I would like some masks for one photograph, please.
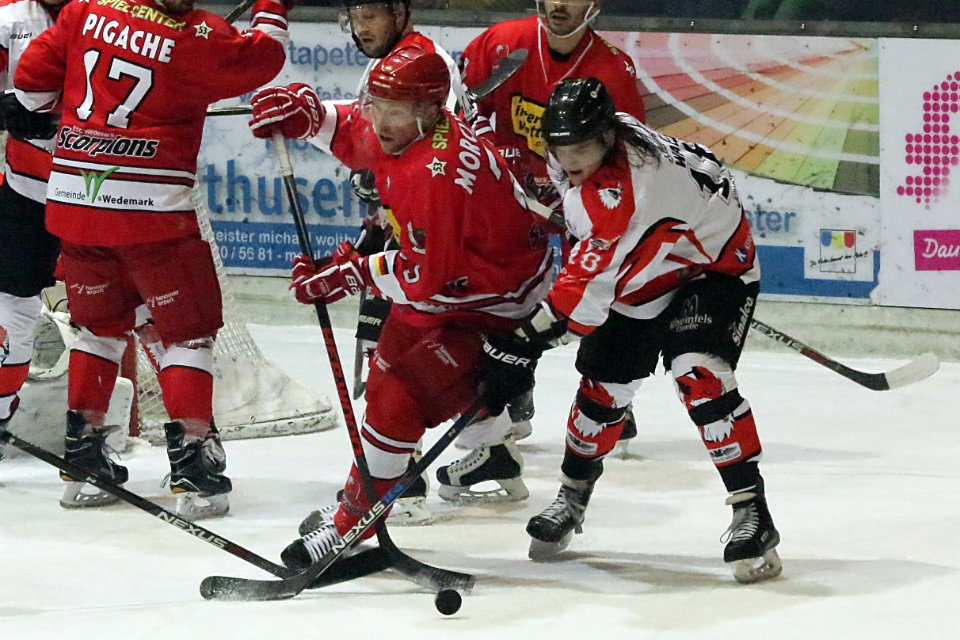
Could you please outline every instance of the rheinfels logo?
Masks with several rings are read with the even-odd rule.
[[[949,230],[914,230],[915,267],[916,271],[960,271],[960,230],[953,229]]]

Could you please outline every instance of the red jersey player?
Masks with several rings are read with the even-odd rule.
[[[439,54],[444,60],[451,76],[451,90],[444,105],[451,111],[468,109],[469,105],[456,63],[452,57],[432,40],[416,30],[413,25],[409,0],[343,0],[342,27],[350,32],[358,48],[371,59],[365,69],[359,84],[358,96],[365,90],[369,73],[384,56],[399,48],[414,46]],[[355,245],[361,256],[383,251],[388,242],[393,249],[399,245],[384,232],[388,226],[375,185],[374,173],[367,168],[356,168],[351,173],[351,183],[357,196],[366,207],[367,214]],[[390,310],[390,300],[365,292],[361,297],[357,328],[353,387],[355,396],[363,390],[363,361],[370,359],[378,341],[383,324]],[[428,523],[432,516],[427,506],[428,477],[425,472],[395,503],[390,518],[392,523],[408,525]],[[306,532],[316,528],[316,518],[324,516],[315,511],[301,526]]]
[[[736,565],[735,576],[739,582],[753,582],[780,575],[781,565],[775,548],[780,540],[768,509],[758,463],[762,452],[751,407],[738,388],[735,372],[759,290],[760,270],[750,229],[730,173],[707,148],[655,133],[627,114],[617,113],[610,95],[596,78],[563,80],[551,95],[542,121],[555,181],[562,194],[567,227],[577,241],[547,299],[522,332],[541,348],[547,346],[568,329],[582,336],[575,365],[583,378],[568,420],[560,490],[555,502],[528,522],[531,559],[547,559],[567,547],[574,532],[580,533],[588,500],[603,469],[602,460],[616,443],[628,408],[643,379],[652,374],[661,358],[729,493],[734,512],[723,559]]]
[[[165,425],[171,472],[170,489],[178,495],[178,513],[189,519],[226,513],[231,482],[223,474],[226,458],[212,423],[213,342],[222,321],[222,303],[209,245],[200,236],[191,196],[206,109],[210,103],[251,91],[275,77],[285,61],[286,8],[276,1],[262,0],[253,7],[251,30],[241,33],[213,13],[193,9],[193,0],[112,0],[68,3],[56,24],[34,40],[23,54],[13,80],[19,100],[28,107],[41,111],[61,103],[62,114],[47,194],[47,228],[60,237],[71,320],[83,330],[70,355],[65,459],[123,484],[128,470],[108,459],[103,449],[106,432],[103,421],[129,331],[134,328],[136,306],[146,302],[166,349],[158,376],[170,422]],[[68,484],[60,503],[66,507],[103,504],[102,493],[84,493],[82,483],[64,475]]]
[[[486,334],[511,330],[534,310],[548,288],[552,255],[502,157],[478,139],[468,124],[441,107],[449,92],[449,74],[440,55],[411,47],[393,50],[371,71],[367,91],[369,104],[321,104],[305,84],[261,90],[254,96],[251,126],[258,137],[269,137],[279,129],[286,137],[305,138],[330,151],[348,167],[370,166],[400,248],[362,257],[345,250],[345,262],[316,270],[303,260],[295,262],[293,286],[299,302],[334,302],[367,286],[394,301],[369,373],[361,435],[375,490],[382,496],[405,471],[416,444],[424,432],[464,410],[476,398],[479,379],[476,366],[483,361]],[[315,561],[368,510],[354,466],[333,517],[288,546],[281,556],[287,565],[299,569]],[[505,416],[504,405],[516,392],[508,381],[493,374],[483,382],[490,414]],[[512,342],[501,348],[523,347]]]
[[[8,131],[5,154],[6,163],[0,183],[0,266],[0,428],[4,427],[12,417],[19,403],[18,393],[27,379],[33,347],[33,332],[42,308],[41,290],[54,284],[54,271],[59,251],[59,240],[45,229],[44,205],[56,124],[52,114],[35,114],[21,105],[11,91],[0,95],[0,127]],[[0,90],[12,89],[13,76],[22,52],[32,40],[53,24],[60,9],[66,0],[4,0],[0,5]]]
[[[485,31],[466,46],[460,62],[465,85],[474,86],[485,79],[501,57],[521,47],[530,52],[527,60],[514,76],[487,97],[478,101],[475,127],[478,133],[492,142],[507,159],[518,180],[545,205],[557,207],[559,200],[547,174],[541,122],[544,107],[555,85],[566,77],[595,76],[608,85],[617,108],[643,121],[645,114],[632,59],[601,37],[589,26],[599,13],[602,0],[537,0],[538,15],[496,24]],[[490,447],[508,446],[516,456],[519,482],[520,454],[511,443],[530,434],[534,407],[532,391],[508,404],[511,420],[509,424],[472,425],[457,440],[457,446],[472,449],[471,453],[445,468],[440,476],[441,494],[463,500],[481,498],[488,500],[496,499],[495,495],[473,491],[471,486],[487,479],[487,468],[483,461]],[[629,413],[630,422],[623,433],[624,440],[633,437],[637,431]]]

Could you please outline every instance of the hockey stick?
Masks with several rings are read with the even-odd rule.
[[[6,430],[0,430],[0,442],[7,442],[28,454],[59,469],[73,478],[78,478],[171,525],[221,550],[229,553],[277,577],[286,578],[293,576],[296,572],[282,565],[278,565],[247,549],[201,526],[185,520],[179,516],[93,472],[86,471],[51,452],[35,445]],[[359,554],[345,559],[324,574],[322,582],[310,586],[316,588],[381,571],[388,565],[386,554],[379,552],[378,548],[363,552],[368,555]]]
[[[529,52],[524,48],[518,48],[499,60],[498,64],[492,70],[486,79],[475,86],[466,90],[467,97],[472,101],[484,98],[498,88],[519,70],[526,60]]]
[[[369,503],[373,504],[379,499],[373,488],[357,424],[326,305],[318,303],[314,305],[337,390],[339,400],[344,416],[363,490]],[[379,545],[389,558],[391,568],[420,585],[437,591],[447,588],[458,587],[469,591],[475,579],[470,575],[436,568],[417,561],[400,551],[389,536],[381,518],[375,516],[358,535],[371,525],[375,526]],[[282,177],[294,220],[301,251],[312,260],[314,255],[299,199],[291,162],[282,133],[276,132],[273,138]],[[337,557],[332,557],[316,575],[334,562]],[[296,591],[285,597],[293,596],[305,587],[299,586]],[[428,465],[419,465],[421,474]],[[391,504],[400,494],[396,494],[387,504]],[[307,580],[303,585],[309,585],[312,580]],[[440,454],[438,450],[433,458]]]
[[[352,398],[355,400],[362,396],[366,387],[366,383],[363,377],[363,361],[364,355],[363,340],[357,336],[355,342],[353,380],[353,393]],[[366,299],[366,288],[360,294],[359,303],[360,309],[363,309],[364,303]]]
[[[455,422],[415,464],[376,502],[356,525],[344,534],[343,538],[316,563],[297,575],[279,580],[259,580],[220,576],[206,577],[201,584],[201,594],[208,599],[256,600],[274,600],[291,598],[324,574],[363,533],[381,519],[384,512],[436,459],[483,408],[483,400],[478,400],[458,418]],[[455,574],[462,578],[458,581],[449,581],[449,571],[434,569],[440,573],[433,578],[439,583],[442,578],[444,588],[469,592],[475,583],[474,577],[464,574]]]
[[[491,72],[487,79],[466,91],[468,98],[473,101],[484,98],[498,88],[518,71],[528,57],[528,49],[521,48],[515,50],[500,60],[498,64]],[[206,116],[217,116],[248,115],[252,114],[252,107],[248,105],[233,105],[231,106],[211,106],[207,108]]]
[[[754,318],[751,321],[751,327],[767,337],[784,345],[854,382],[869,389],[877,391],[894,389],[915,383],[932,376],[939,368],[939,360],[934,353],[928,352],[907,363],[887,372],[871,373],[853,369],[821,353],[809,346]]]
[[[227,14],[224,18],[227,24],[231,24],[255,4],[257,0],[243,0],[242,2]]]

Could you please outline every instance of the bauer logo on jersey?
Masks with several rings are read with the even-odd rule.
[[[511,101],[511,110],[513,125],[513,129],[515,133],[526,138],[528,148],[540,157],[545,158],[544,140],[542,134],[542,117],[546,107],[535,102],[527,100],[519,95],[514,95]]]

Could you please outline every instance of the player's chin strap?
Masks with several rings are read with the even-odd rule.
[[[591,2],[591,5],[584,16],[584,19],[578,27],[570,33],[563,35],[558,34],[549,28],[546,13],[540,9],[540,0],[537,0],[539,24],[550,36],[559,39],[566,39],[574,37],[584,30],[596,19],[600,12],[600,8],[596,2]]]

